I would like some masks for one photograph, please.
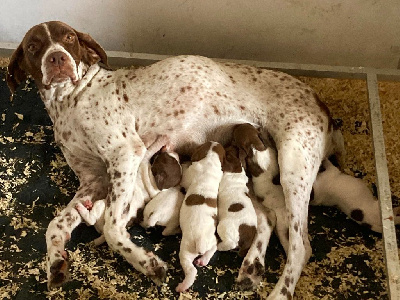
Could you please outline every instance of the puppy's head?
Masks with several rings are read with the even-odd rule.
[[[246,155],[251,155],[252,151],[250,150],[254,149],[258,151],[262,151],[266,149],[264,144],[257,129],[250,124],[246,123],[244,124],[240,124],[235,126],[233,130],[233,144],[239,148],[240,150],[244,151]],[[241,157],[242,159],[242,154]]]
[[[230,146],[225,149],[226,156],[225,154],[225,160],[224,160],[222,169],[224,172],[237,173],[241,173],[242,171],[242,166],[245,166],[245,160],[241,161],[240,156],[240,149],[234,146]]]
[[[213,151],[217,154],[222,165],[225,159],[225,151],[222,145],[216,142],[206,142],[196,148],[191,157],[191,162],[197,162],[205,158],[209,152],[209,151]]]
[[[173,153],[163,152],[155,156],[153,162],[151,166],[151,171],[153,175],[158,189],[161,190],[170,188],[175,186],[179,184],[181,180],[182,176],[182,169],[178,159]]]
[[[105,52],[97,42],[92,39],[89,35],[77,31],[68,25],[58,21],[51,21],[34,26],[27,32],[21,43],[12,55],[8,68],[6,80],[11,93],[14,94],[17,87],[22,81],[26,79],[27,75],[31,75],[35,81],[39,89],[45,88],[52,84],[61,83],[69,80],[74,83],[81,79],[84,66],[89,66],[100,61],[107,65],[107,57]]]

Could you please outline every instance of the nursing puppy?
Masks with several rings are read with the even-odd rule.
[[[180,211],[180,223],[182,231],[182,238],[179,256],[181,264],[185,274],[185,278],[176,288],[176,292],[184,292],[194,283],[197,271],[192,262],[198,266],[206,266],[217,249],[216,229],[217,215],[217,200],[219,184],[223,175],[222,168],[222,164],[225,154],[224,148],[218,143],[214,142],[207,142],[198,148],[191,157],[192,164],[186,169],[184,169],[181,184],[186,190],[186,195]]]
[[[223,175],[219,186],[218,197],[218,224],[217,231],[218,235],[221,240],[218,244],[218,250],[222,251],[226,251],[239,248],[239,256],[245,256],[253,241],[257,227],[257,216],[249,194],[249,190],[247,186],[248,179],[239,157],[239,148],[232,146],[225,149],[226,153],[226,158],[223,165]]]
[[[154,156],[152,165],[147,157],[154,152],[150,148],[149,154],[145,157],[140,165],[136,183],[136,191],[132,199],[132,203],[139,204],[139,208],[131,209],[135,206],[129,204],[125,209],[122,219],[117,221],[129,223],[133,221],[132,217],[137,217],[135,221],[140,222],[142,218],[142,213],[144,205],[152,199],[158,198],[161,199],[166,198],[168,202],[182,202],[183,196],[181,192],[174,187],[179,184],[182,174],[177,154],[164,151]],[[93,203],[87,199],[85,202],[77,204],[75,208],[79,213],[84,221],[89,225],[94,225],[97,231],[103,235],[93,241],[97,246],[105,241],[103,233],[104,221],[105,200],[98,200]]]
[[[143,220],[140,225],[145,228],[157,226],[164,226],[165,228],[162,233],[164,236],[177,234],[181,232],[179,222],[179,215],[182,204],[184,197],[183,193],[180,190],[180,186],[176,186],[162,191],[156,196],[148,203],[146,205],[144,209],[144,215]]]
[[[328,160],[324,160],[321,166],[311,194],[311,198],[310,205],[336,206],[348,216],[359,224],[368,228],[376,232],[382,233],[383,229],[382,226],[381,217],[378,199],[374,197],[372,193],[363,180],[343,173]],[[394,222],[396,225],[400,224],[400,207],[393,208],[394,218]]]

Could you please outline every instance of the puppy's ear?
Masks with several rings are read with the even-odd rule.
[[[78,37],[80,45],[83,47],[84,51],[82,58],[83,62],[89,65],[92,65],[100,61],[108,67],[108,59],[105,51],[104,50],[90,35],[76,31],[75,32]]]
[[[6,80],[8,86],[12,95],[16,92],[15,91],[19,84],[27,78],[27,76],[25,72],[21,67],[21,66],[23,59],[23,54],[24,56],[22,45],[20,44],[16,50],[14,52],[11,57],[10,62],[7,69]]]

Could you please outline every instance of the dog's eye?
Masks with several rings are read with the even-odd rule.
[[[66,33],[65,39],[64,37],[65,42],[70,43],[74,42],[75,38],[75,37],[72,33],[68,33],[67,35]]]
[[[34,53],[37,49],[37,45],[32,43],[33,44],[29,44],[27,48],[29,52]]]

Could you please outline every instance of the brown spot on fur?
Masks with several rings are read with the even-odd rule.
[[[247,273],[250,275],[252,275],[254,270],[254,265],[253,264],[251,265],[247,268]]]
[[[246,224],[241,224],[239,227],[239,240],[238,244],[239,248],[239,255],[241,256],[245,256],[253,241],[254,237],[256,233],[256,227],[254,226],[250,226]]]
[[[191,206],[196,205],[200,205],[205,204],[211,207],[217,207],[217,199],[213,198],[205,198],[204,196],[196,194],[192,194],[188,196],[185,201],[186,205]]]
[[[263,170],[258,164],[251,160],[247,160],[247,169],[250,174],[254,177],[258,177],[259,176],[264,172]]]
[[[360,222],[364,219],[364,215],[362,211],[360,209],[356,209],[351,212],[351,218],[355,220],[356,221]]]
[[[211,147],[212,143],[211,142],[207,142],[201,145],[202,146],[197,147],[193,154],[192,153],[191,160],[192,162],[196,162],[201,160],[206,157],[207,154]]]
[[[231,205],[230,205],[228,209],[229,212],[237,212],[243,209],[244,208],[243,204],[239,203],[235,203]]]
[[[220,162],[221,162],[221,166],[222,165],[225,159],[225,150],[221,144],[217,143],[212,149],[212,151],[216,152],[218,154]]]
[[[68,140],[72,133],[70,132],[72,131],[66,131],[68,132],[64,132],[63,131],[62,136],[65,141],[69,141]]]
[[[132,249],[127,247],[122,248],[123,251],[129,253],[133,252],[132,251]]]
[[[123,211],[123,215],[129,214],[128,213],[130,209],[130,204],[129,202]]]
[[[260,253],[262,249],[262,243],[263,242],[259,241],[257,243],[257,248]]]
[[[290,279],[287,275],[287,277],[285,277],[285,284],[288,288],[290,284]]]

